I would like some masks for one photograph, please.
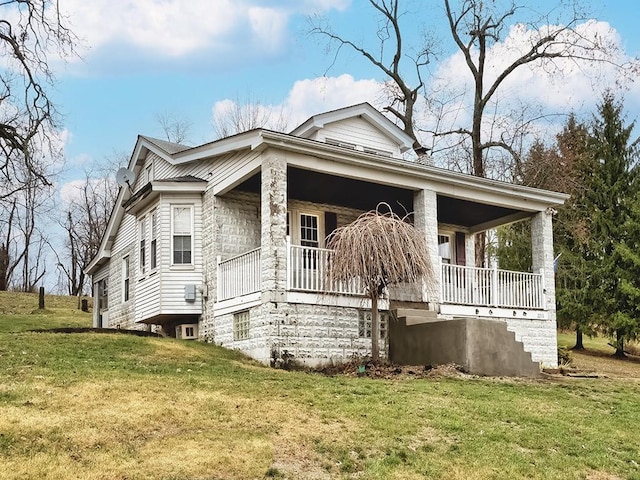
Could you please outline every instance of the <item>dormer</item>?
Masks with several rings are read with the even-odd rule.
[[[291,132],[292,135],[317,141],[340,147],[362,152],[386,157],[401,158],[403,153],[411,149],[413,142],[412,138],[368,103],[360,104],[313,116]]]

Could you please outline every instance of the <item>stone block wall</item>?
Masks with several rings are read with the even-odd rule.
[[[546,320],[515,318],[506,318],[507,329],[515,334],[516,341],[522,342],[526,351],[531,353],[532,360],[536,362],[540,362],[543,367],[558,367],[557,350],[557,326],[555,320]]]
[[[263,363],[269,363],[274,357],[280,358],[284,355],[290,356],[296,363],[308,366],[315,366],[345,361],[354,355],[361,356],[369,355],[371,351],[371,339],[359,337],[359,321],[360,309],[325,305],[275,303],[269,302],[250,309],[250,339],[233,341],[233,314],[215,317],[216,333],[214,342],[226,347],[240,350]],[[385,342],[381,340],[381,349],[383,356],[386,351]]]

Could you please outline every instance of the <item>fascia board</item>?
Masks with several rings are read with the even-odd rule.
[[[210,157],[222,155],[233,151],[245,149],[256,150],[262,143],[262,138],[263,130],[254,130],[247,132],[206,144],[174,154],[172,160],[172,164],[182,164]]]
[[[346,170],[333,162],[345,165],[351,165],[379,172],[377,179],[389,184],[416,190],[424,188],[432,189],[438,193],[462,199],[475,200],[524,209],[528,211],[541,211],[549,207],[562,205],[569,197],[565,194],[527,187],[464,174],[432,166],[427,166],[356,151],[346,151],[339,147],[315,141],[273,132],[264,132],[263,137],[268,146],[294,151],[309,156],[314,157],[314,161],[304,160],[297,162],[293,157],[287,161],[301,168],[309,167],[331,173],[346,174]],[[361,178],[362,173],[353,171],[350,177]]]

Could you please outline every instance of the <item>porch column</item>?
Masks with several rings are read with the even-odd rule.
[[[546,308],[548,310],[550,319],[555,320],[556,305],[555,300],[555,278],[553,264],[554,259],[553,246],[552,215],[551,211],[536,213],[532,218],[531,228],[532,250],[532,268],[534,273],[543,273]]]
[[[261,176],[261,287],[263,297],[268,296],[266,300],[275,302],[282,301],[286,290],[287,260],[286,235],[287,203],[287,164],[284,158],[277,156],[268,156],[262,161]]]
[[[437,205],[437,197],[436,192],[429,190],[422,190],[414,193],[414,210],[415,226],[424,236],[429,254],[431,264],[434,270],[434,277],[433,281],[423,284],[422,300],[435,305],[440,303],[441,287],[441,272],[440,259],[438,253],[438,228]]]
[[[466,266],[470,267],[474,267],[476,265],[475,256],[475,240],[476,236],[472,233],[467,233],[465,236],[465,250]]]

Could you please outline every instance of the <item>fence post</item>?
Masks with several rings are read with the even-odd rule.
[[[491,275],[491,300],[490,304],[495,307],[499,306],[498,305],[498,271],[497,264],[494,264],[492,268]]]
[[[39,287],[39,304],[38,302],[39,307],[37,307],[41,310],[44,310],[45,308],[45,291],[44,287]]]
[[[222,283],[220,263],[221,263],[221,257],[219,254],[216,258],[216,301],[219,301],[223,299],[222,296],[222,288],[221,283]]]
[[[292,256],[291,247],[291,238],[288,234],[286,237],[286,259],[287,257],[286,266],[286,287],[287,291],[291,291],[291,254]]]
[[[545,312],[547,309],[547,298],[545,290],[546,289],[545,284],[545,278],[544,269],[540,267],[539,271],[540,277],[540,305]]]

